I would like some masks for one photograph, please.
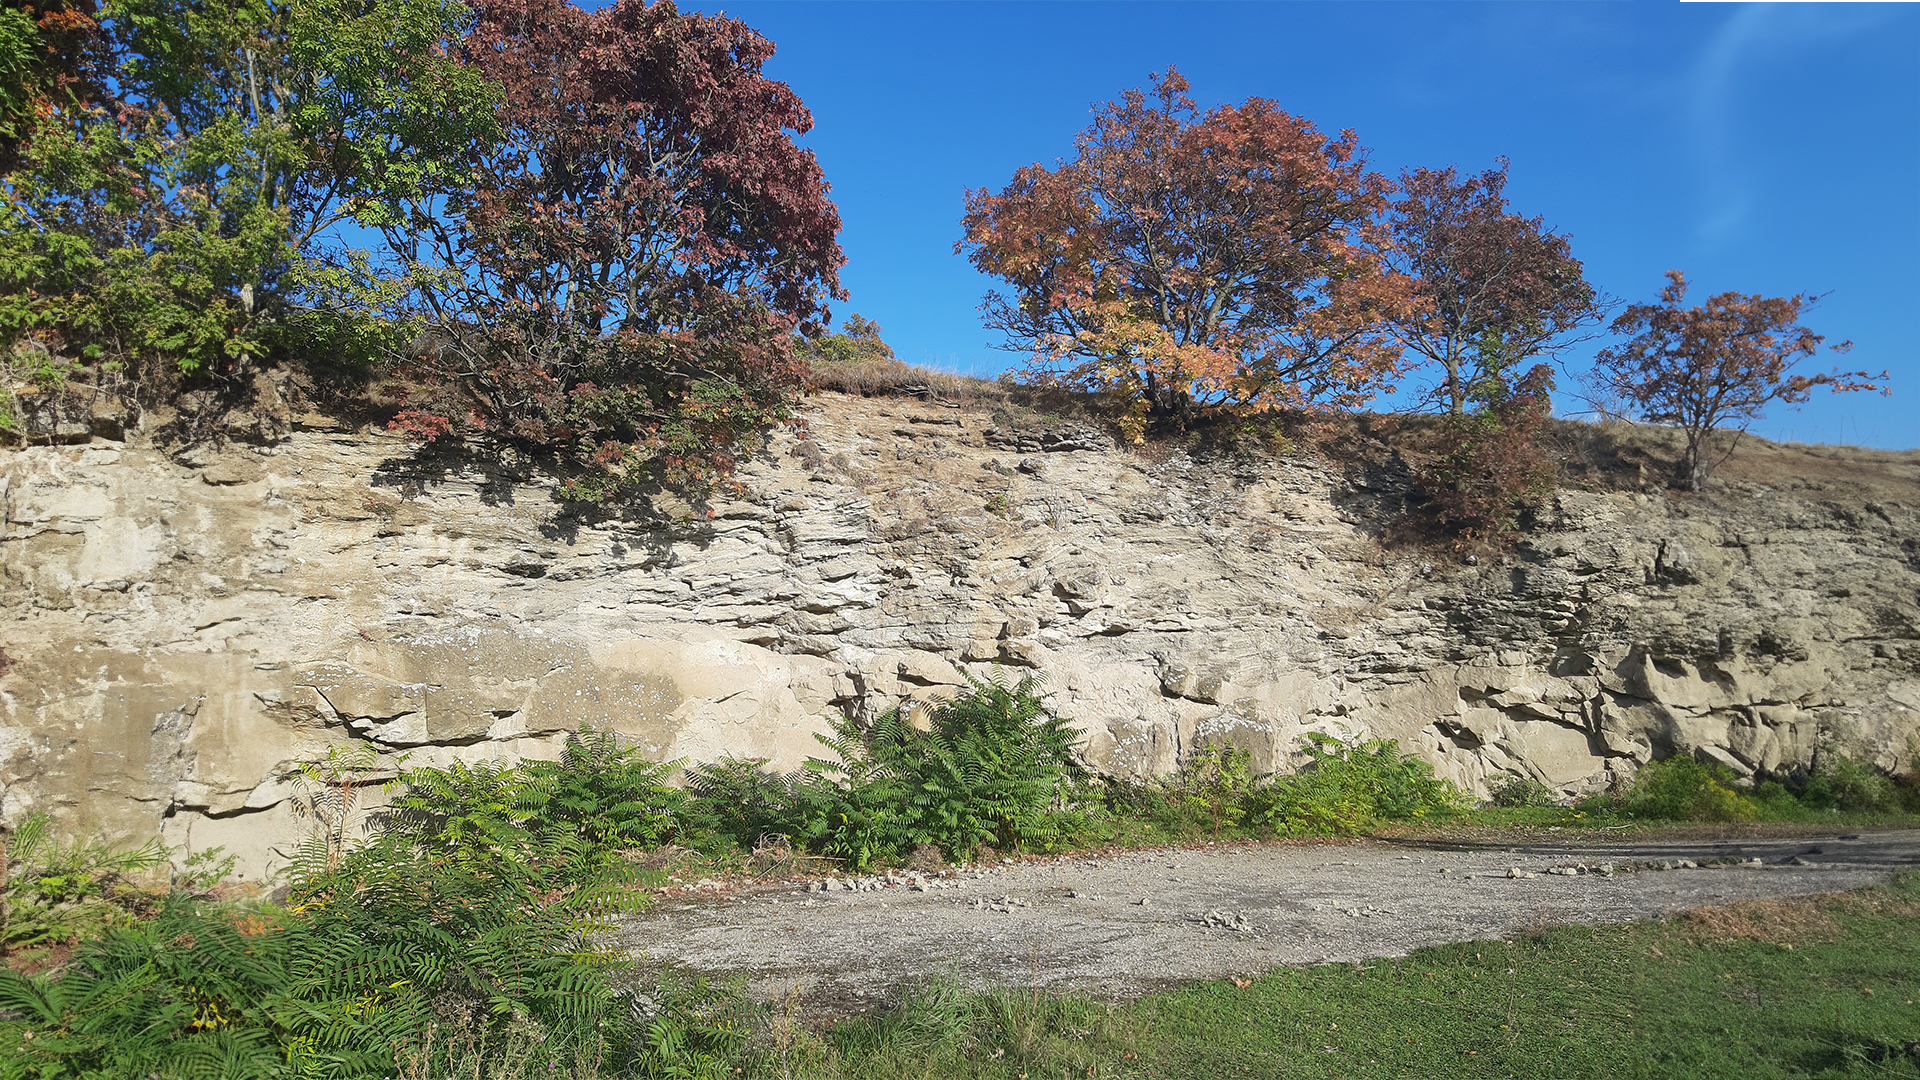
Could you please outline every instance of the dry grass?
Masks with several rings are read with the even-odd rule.
[[[1759,941],[1791,948],[1797,945],[1832,942],[1842,939],[1846,932],[1834,916],[1888,916],[1905,919],[1920,919],[1920,903],[1882,887],[1847,893],[1793,898],[1749,900],[1694,909],[1682,916],[1679,927],[1690,937],[1703,942]]]
[[[1834,902],[1828,898],[1742,900],[1732,904],[1698,908],[1688,912],[1682,921],[1685,931],[1697,940],[1719,942],[1750,940],[1785,946],[1839,940],[1845,933],[1829,912]]]
[[[976,404],[1005,401],[1010,393],[1002,384],[909,364],[896,359],[869,359],[849,362],[816,361],[811,368],[808,384],[812,391],[831,391],[866,397],[883,396],[914,396],[955,404]]]

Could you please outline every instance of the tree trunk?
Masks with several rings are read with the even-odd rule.
[[[1708,470],[1704,445],[1705,439],[1704,433],[1697,434],[1689,432],[1685,449],[1676,471],[1677,484],[1695,493],[1703,489]]]

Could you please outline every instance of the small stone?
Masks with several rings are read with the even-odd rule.
[[[1238,932],[1247,932],[1253,929],[1251,922],[1242,913],[1216,909],[1206,911],[1202,919],[1203,924],[1209,927],[1226,929]]]

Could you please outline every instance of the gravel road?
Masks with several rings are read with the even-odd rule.
[[[809,1014],[855,1013],[877,1006],[918,980],[950,974],[969,987],[1036,985],[1116,1000],[1187,981],[1257,973],[1276,966],[1397,956],[1431,944],[1509,936],[1540,925],[1635,920],[1744,899],[1785,897],[1854,889],[1920,863],[1920,829],[1769,840],[1578,842],[1505,846],[1409,841],[1229,845],[1076,856],[954,871],[919,882],[908,877],[840,879],[826,892],[820,881],[676,894],[628,922],[621,934],[646,969],[667,966],[711,976],[745,975],[757,997],[798,991]]]

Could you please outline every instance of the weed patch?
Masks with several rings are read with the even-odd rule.
[[[1703,941],[1727,942],[1745,940],[1765,942],[1790,948],[1804,943],[1836,941],[1843,933],[1829,913],[1827,905],[1809,899],[1744,900],[1734,904],[1697,908],[1683,915],[1682,923],[1691,934]]]

